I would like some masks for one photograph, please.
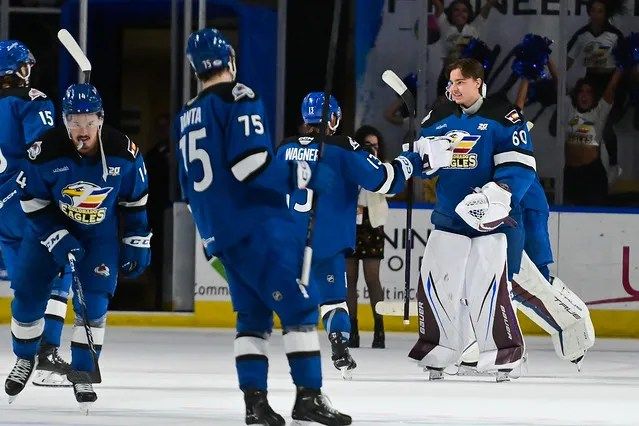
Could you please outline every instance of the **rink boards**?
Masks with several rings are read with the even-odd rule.
[[[588,303],[598,335],[611,336],[639,337],[639,216],[635,211],[610,212],[585,212],[561,211],[551,213],[549,227],[555,262],[550,269]],[[196,250],[195,275],[195,313],[157,313],[111,312],[109,318],[110,325],[171,326],[199,326],[232,327],[235,321],[222,265],[216,261],[209,265],[200,250]],[[403,300],[404,289],[405,209],[392,207],[385,230],[385,256],[381,264],[380,276],[386,300]],[[425,244],[431,230],[430,219],[431,209],[418,207],[414,212],[414,246],[412,252],[412,282],[410,297],[414,299],[419,267]],[[358,316],[361,329],[372,329],[372,316],[367,292],[361,270],[358,286],[360,308]],[[0,289],[0,321],[6,323],[10,320],[9,291],[5,284]],[[385,318],[387,330],[416,329],[416,321],[406,328],[399,318]],[[543,332],[520,314],[524,332],[537,334]]]

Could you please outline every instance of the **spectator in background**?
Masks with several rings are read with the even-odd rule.
[[[385,338],[383,317],[375,313],[375,304],[384,299],[379,273],[381,260],[384,256],[384,225],[388,216],[388,206],[385,195],[374,193],[361,188],[359,196],[357,212],[356,245],[354,253],[346,259],[348,293],[347,300],[351,323],[351,331],[349,347],[354,348],[359,347],[360,343],[357,316],[358,299],[357,286],[359,271],[359,261],[362,260],[364,275],[374,319],[374,332],[372,348],[385,348]],[[356,131],[354,137],[357,142],[371,150],[383,162],[383,139],[381,133],[372,126],[364,125]]]
[[[585,77],[588,82],[587,86],[592,90],[595,97],[602,97],[615,73],[616,65],[613,50],[623,36],[620,30],[609,22],[612,17],[623,12],[624,0],[590,0],[587,4],[587,11],[589,18],[589,23],[576,31],[568,43],[568,70],[574,64],[577,58],[581,57],[583,66],[586,70]],[[627,92],[625,85],[616,84],[616,89],[609,103],[613,105],[611,110],[606,111],[607,118],[598,138],[603,137],[609,156],[609,164],[614,173],[619,173],[617,158],[617,137],[613,126],[621,119]]]
[[[497,3],[497,0],[487,0],[477,16],[475,15],[471,4],[469,0],[455,0],[451,2],[449,6],[445,8],[442,0],[433,0],[433,4],[435,8],[435,15],[438,20],[441,37],[445,43],[442,70],[438,79],[437,88],[437,92],[438,96],[443,96],[445,92],[448,82],[448,77],[445,72],[449,63],[461,57],[461,53],[468,43],[471,38],[481,38],[480,34],[492,7]]]
[[[613,168],[607,173],[602,160],[605,156],[603,142],[605,124],[613,105],[615,91],[622,75],[621,70],[615,70],[604,91],[602,96],[598,95],[595,82],[587,77],[580,79],[576,84],[571,94],[568,112],[568,122],[566,130],[564,181],[564,204],[593,205],[605,204],[608,191],[608,183],[619,173],[618,168]]]

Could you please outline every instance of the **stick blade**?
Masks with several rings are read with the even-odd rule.
[[[375,312],[380,315],[387,316],[395,316],[404,317],[404,302],[399,302],[381,301],[376,303],[375,308]],[[413,303],[409,303],[409,316],[418,316],[417,308],[416,303],[412,302]]]
[[[402,96],[408,89],[404,83],[397,75],[394,71],[390,70],[385,70],[382,75],[382,80],[390,87],[399,95]]]
[[[70,33],[65,29],[61,29],[57,35],[59,40],[71,55],[77,63],[81,71],[85,73],[90,72],[92,68],[90,62],[76,41]]]

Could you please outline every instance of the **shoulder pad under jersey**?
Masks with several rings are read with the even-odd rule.
[[[213,94],[220,98],[226,103],[249,102],[259,99],[258,94],[252,89],[242,83],[232,82],[225,82],[210,87],[204,90],[195,98],[188,103],[187,106],[207,95]]]
[[[47,130],[40,138],[29,145],[26,152],[28,160],[34,163],[39,164],[54,160],[61,157],[66,157],[75,154],[72,143],[69,139],[67,131],[64,126],[59,126],[55,128]]]
[[[11,96],[20,98],[27,101],[44,100],[48,99],[46,95],[42,92],[34,88],[22,87],[17,87],[19,88],[0,89],[0,98],[5,97]]]
[[[493,120],[501,124],[505,127],[509,127],[515,125],[519,126],[526,121],[520,109],[511,103],[503,96],[491,96],[485,99],[477,114],[482,117]]]
[[[102,129],[102,135],[101,135],[105,153],[106,155],[120,157],[132,161],[134,161],[138,154],[139,150],[135,143],[126,135],[113,127],[105,124]]]
[[[421,122],[421,127],[426,128],[452,115],[459,115],[459,109],[457,105],[453,102],[446,100],[436,102],[432,109],[428,112]]]

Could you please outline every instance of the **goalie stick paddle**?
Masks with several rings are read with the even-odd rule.
[[[75,259],[73,255],[69,253],[68,257],[72,278],[72,287],[79,306],[81,311],[77,313],[81,316],[85,331],[89,350],[90,351],[94,367],[94,371],[88,372],[73,370],[67,374],[68,379],[73,383],[101,383],[101,375],[98,362],[98,356],[95,347],[93,337],[87,312],[86,301],[84,297],[83,289],[76,270]]]
[[[324,93],[324,101],[322,107],[322,118],[320,124],[319,147],[317,162],[319,163],[323,155],[326,135],[326,130],[330,119],[329,114],[329,107],[335,63],[338,37],[342,4],[342,0],[335,0],[333,12],[331,31],[327,61],[326,79]],[[298,280],[298,284],[303,295],[307,298],[306,286],[308,286],[310,278],[310,272],[313,252],[312,243],[315,227],[317,212],[318,195],[313,192],[311,208],[309,212],[309,220],[307,230],[302,266],[301,276]]]
[[[413,204],[414,182],[412,176],[407,182],[406,227],[405,260],[405,290],[403,312],[403,321],[406,326],[410,323],[410,293],[411,271],[412,229],[412,214]],[[416,132],[416,113],[415,100],[413,95],[401,79],[391,70],[385,70],[382,75],[382,80],[399,95],[406,107],[409,115],[409,128],[404,138],[404,143],[408,143],[409,148],[408,151],[412,153]],[[379,302],[376,306],[376,312],[383,315],[377,308],[381,303],[388,303],[386,302]],[[388,315],[397,315],[395,314],[385,314]]]
[[[57,35],[59,40],[76,62],[78,65],[84,76],[84,83],[90,83],[90,76],[92,68],[90,62],[72,35],[65,29],[60,29]]]

